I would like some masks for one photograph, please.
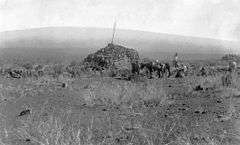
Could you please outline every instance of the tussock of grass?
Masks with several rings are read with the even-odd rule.
[[[0,88],[2,101],[0,105],[1,116],[0,144],[6,145],[11,144],[19,145],[24,144],[49,145],[94,145],[121,144],[172,145],[236,145],[240,144],[240,138],[239,117],[240,110],[238,97],[240,88],[237,80],[233,85],[226,87],[221,85],[221,76],[212,76],[208,77],[188,77],[180,79],[165,78],[160,80],[125,81],[108,78],[97,78],[79,79],[43,77],[38,79],[16,80],[2,79]],[[16,117],[19,112],[27,106],[31,109],[31,113],[21,117]],[[194,91],[193,88],[200,84],[204,89],[201,91]],[[65,82],[68,86],[63,88],[58,85],[59,82]]]

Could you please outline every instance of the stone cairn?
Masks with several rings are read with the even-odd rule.
[[[107,71],[111,71],[111,76],[116,77],[125,78],[130,76],[132,67],[131,63],[133,63],[137,61],[139,61],[139,55],[137,51],[133,49],[127,48],[119,45],[111,44],[110,42],[110,44],[94,53],[90,54],[84,59],[84,63],[87,68],[91,68],[91,70],[99,71],[102,72]]]

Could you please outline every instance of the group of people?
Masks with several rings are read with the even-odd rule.
[[[12,67],[4,68],[0,68],[0,75],[5,75],[11,78],[18,78],[33,77],[37,77],[35,78],[42,76],[43,76],[43,68],[38,65],[34,65],[33,68],[29,69],[27,69],[24,67]]]
[[[148,73],[149,78],[153,78],[153,74],[156,73],[158,77],[159,78],[164,77],[165,74],[168,78],[169,77],[173,75],[177,78],[187,76],[189,71],[189,67],[186,64],[180,63],[179,62],[177,53],[175,53],[171,66],[169,62],[161,62],[157,60],[150,61],[146,62],[142,62],[140,63],[136,61],[132,63],[132,73],[135,74],[139,74],[141,69],[142,71],[143,69],[147,70],[147,75]],[[228,67],[228,72],[232,73],[236,71],[237,67],[237,63],[234,61],[230,61]],[[207,71],[207,67],[206,69],[204,65],[203,67],[201,67],[199,71],[201,76],[206,76],[208,75]]]
[[[166,72],[170,78],[171,73],[170,68],[170,64],[168,63],[161,63],[157,60],[155,61],[143,62],[139,63],[136,61],[132,63],[132,73],[134,74],[138,74],[138,75],[140,74],[140,70],[144,70],[145,69],[149,77],[149,78],[153,78],[153,73],[156,72],[158,77],[163,77]]]
[[[139,60],[132,61],[131,64],[131,69],[127,74],[131,76],[132,75],[138,75],[142,74],[148,76],[148,78],[153,78],[155,74],[158,78],[174,76],[175,78],[187,76],[190,69],[189,69],[188,65],[181,63],[180,64],[178,60],[178,56],[177,52],[174,56],[172,63],[166,62],[161,62],[158,60],[148,60],[140,62]],[[54,69],[57,67],[52,66],[52,67],[47,65],[45,66],[34,65],[32,69],[26,69],[22,67],[18,68],[0,69],[0,74],[8,74],[13,78],[19,78],[29,76],[37,76],[35,77],[41,76],[44,74],[49,74],[59,69]],[[101,68],[108,68],[111,63],[104,59],[100,59],[96,62],[99,64],[95,67],[91,68],[96,71],[100,71],[104,70]],[[231,61],[228,65],[227,71],[231,74],[236,71],[237,67],[237,63],[235,61]],[[204,66],[199,69],[199,71],[201,76],[207,76],[208,74],[208,69]],[[73,75],[74,77],[77,72],[75,72],[75,68],[70,67],[66,67],[66,71],[72,75]],[[76,70],[78,69],[80,68],[76,68]]]
[[[222,72],[222,71],[229,74],[230,75],[235,73],[237,68],[237,62],[235,61],[229,61],[228,64],[228,66],[226,67],[216,69],[215,67],[215,69]],[[207,68],[204,66],[203,65],[200,69],[200,75],[203,76],[207,76],[208,75]]]
[[[176,71],[176,77],[182,77],[184,73],[185,76],[188,68],[186,65],[178,63],[178,57],[177,52],[174,57],[173,64],[174,65],[170,65],[170,63],[168,62],[161,62],[158,60],[156,60],[144,62],[139,63],[138,61],[132,62],[132,73],[135,74],[140,74],[140,70],[144,70],[144,68],[147,72],[147,76],[148,74],[149,78],[153,78],[153,74],[156,73],[158,78],[164,77],[166,75],[168,77],[169,77],[175,72],[171,71],[171,66],[175,69],[172,70]]]

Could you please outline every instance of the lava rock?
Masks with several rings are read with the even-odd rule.
[[[197,85],[194,89],[194,91],[199,91],[204,90],[202,86],[201,85]]]
[[[122,75],[121,72],[126,72],[126,70],[129,70],[128,74],[132,69],[132,64],[139,61],[140,60],[138,52],[136,50],[124,47],[119,45],[109,44],[106,47],[101,49],[94,53],[90,54],[85,58],[83,62],[87,69],[88,68],[89,68],[93,70],[100,71],[110,69],[112,73],[111,75],[113,76],[117,76]],[[120,71],[123,70],[125,71]]]
[[[31,110],[30,112],[30,109],[25,109],[27,110],[24,110],[21,112],[20,113],[18,116],[19,117],[30,114]]]

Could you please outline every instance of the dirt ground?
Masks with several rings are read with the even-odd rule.
[[[167,78],[147,80],[135,82],[97,77],[76,79],[64,78],[58,80],[47,77],[42,77],[38,80],[34,79],[20,79],[0,78],[0,145],[215,145],[240,145],[240,79],[236,76],[235,83],[227,87],[221,85],[221,75],[218,76],[200,77],[194,76],[176,79],[177,78]],[[63,81],[67,86],[62,86]],[[195,89],[199,85],[201,89]]]

